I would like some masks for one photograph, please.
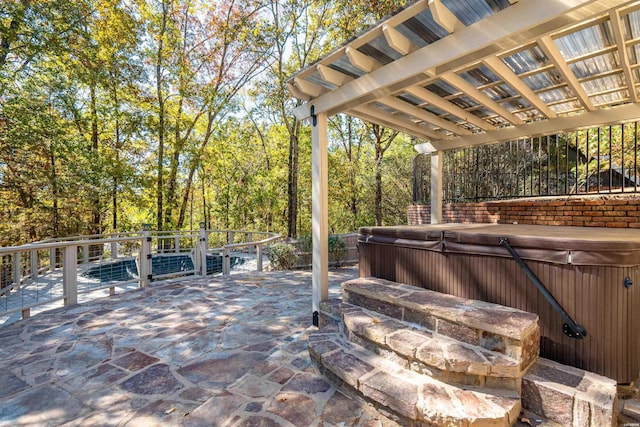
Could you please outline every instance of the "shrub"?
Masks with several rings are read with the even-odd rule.
[[[339,267],[343,264],[346,258],[347,250],[345,242],[337,235],[330,235],[328,241],[329,263],[332,265]]]
[[[277,270],[283,270],[292,269],[296,265],[298,257],[293,246],[286,243],[277,243],[270,246],[268,256],[272,269]]]
[[[301,253],[308,253],[312,252],[313,248],[312,240],[312,236],[308,234],[305,234],[300,236],[297,241],[297,245],[298,249]]]

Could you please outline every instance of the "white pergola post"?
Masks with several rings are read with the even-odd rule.
[[[442,156],[442,151],[436,151],[431,154],[431,175],[430,180],[431,184],[430,195],[431,200],[430,208],[431,224],[438,224],[442,223]]]
[[[328,120],[326,112],[311,116],[312,122],[312,222],[313,244],[312,273],[312,298],[313,320],[314,325],[318,326],[318,316],[320,302],[328,298],[328,138],[327,134]]]

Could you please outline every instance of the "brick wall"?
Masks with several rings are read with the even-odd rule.
[[[555,225],[624,228],[640,228],[640,195],[603,195],[572,197],[558,197],[534,198],[474,203],[452,204],[444,204],[443,209],[443,221],[449,223],[453,222],[464,223],[485,223]],[[429,206],[413,205],[408,208],[408,224],[413,225],[430,223],[430,211]]]
[[[408,219],[408,224],[411,225],[430,224],[430,211],[431,213],[430,205],[414,205],[409,206],[407,213]]]

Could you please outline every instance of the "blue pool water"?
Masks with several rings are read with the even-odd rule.
[[[108,263],[89,268],[84,272],[80,276],[97,279],[101,282],[112,282],[133,280],[139,278],[136,262],[132,259],[125,259]],[[190,256],[181,254],[177,255],[152,256],[152,276],[157,276],[176,273],[193,270],[194,268],[193,262]],[[212,255],[207,255],[207,274],[209,275],[222,272],[222,256],[216,254]],[[231,257],[231,268],[238,266],[243,264],[245,260],[237,257]]]

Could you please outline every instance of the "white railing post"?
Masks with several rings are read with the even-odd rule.
[[[253,233],[251,232],[250,231],[247,235],[248,244],[253,242]],[[254,252],[253,245],[249,245],[248,248],[248,252],[251,256]]]
[[[82,246],[83,260],[83,264],[88,264],[89,262],[89,246],[90,245],[86,244]]]
[[[30,253],[30,276],[33,281],[37,281],[38,271],[38,255],[36,250],[31,250]]]
[[[19,287],[22,277],[21,265],[20,260],[20,252],[15,252],[12,254],[13,270],[13,281],[17,289]]]
[[[256,246],[257,267],[257,271],[262,271],[263,269],[262,256],[262,250],[263,248],[261,243],[258,243]]]
[[[207,276],[207,263],[208,241],[208,233],[205,227],[205,223],[200,221],[200,228],[198,240],[195,257],[197,260],[197,270],[201,276]]]
[[[223,249],[223,275],[230,275],[231,263],[230,253],[230,249],[226,246],[224,246]]]
[[[139,276],[139,287],[145,287],[150,285],[150,277],[152,273],[151,268],[151,249],[150,224],[143,224],[143,232],[142,230],[143,237],[139,254],[138,266]]]
[[[117,259],[118,257],[118,246],[117,241],[112,241],[111,244],[111,259]],[[114,239],[118,237],[118,235],[117,234],[113,234],[110,236]]]
[[[63,275],[63,280],[64,306],[77,304],[77,246],[68,246],[64,248]]]
[[[177,230],[176,235],[174,238],[174,251],[175,253],[179,253],[180,251],[180,231],[178,231]]]
[[[49,250],[49,261],[50,259],[49,266],[49,271],[54,271],[56,268],[56,248],[52,248],[50,249]]]

